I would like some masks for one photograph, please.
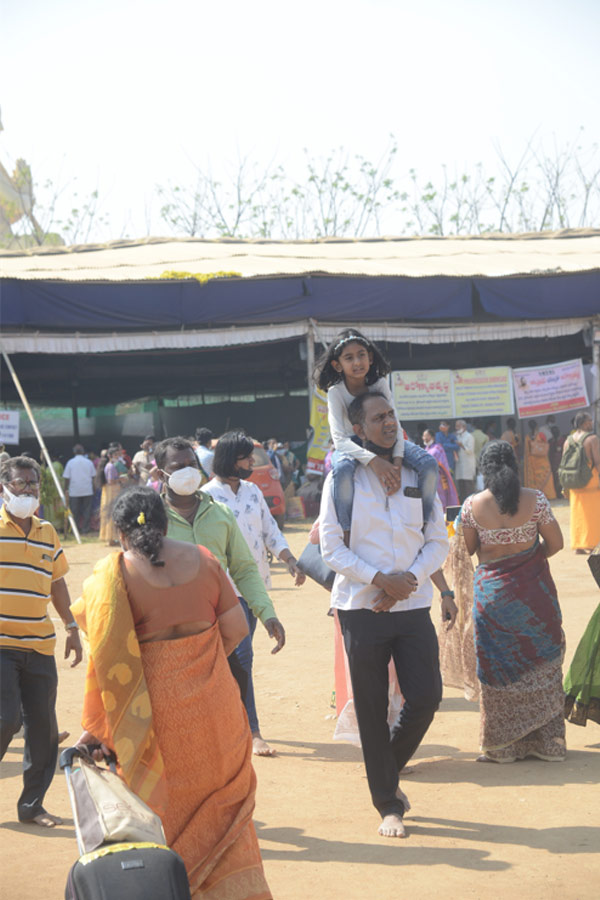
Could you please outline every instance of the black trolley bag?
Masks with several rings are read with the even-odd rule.
[[[85,753],[81,748],[73,747],[64,750],[60,757],[60,766],[65,772],[73,814],[80,857],[70,870],[65,890],[65,900],[152,900],[190,900],[190,888],[184,863],[180,856],[166,846],[153,841],[136,841],[104,842],[95,849],[86,853],[80,828],[80,819],[83,809],[89,815],[90,806],[80,782],[73,778],[73,762],[75,758],[85,758]],[[111,770],[116,773],[114,759],[109,761]]]

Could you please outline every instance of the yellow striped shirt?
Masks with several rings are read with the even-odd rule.
[[[51,523],[32,515],[32,524],[28,536],[24,533],[3,506],[0,512],[0,648],[31,650],[47,655],[53,655],[56,641],[55,631],[48,612],[48,603],[51,598],[51,584],[65,575],[68,570],[68,565],[56,531]]]

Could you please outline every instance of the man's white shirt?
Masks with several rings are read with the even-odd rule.
[[[477,461],[475,455],[475,441],[473,435],[466,430],[461,433],[457,433],[457,439],[462,445],[458,452],[458,459],[455,465],[455,475],[457,479],[471,480],[475,478]]]
[[[94,491],[93,480],[96,474],[96,470],[94,465],[89,458],[82,454],[78,454],[67,462],[63,473],[63,477],[69,480],[69,495],[74,498],[76,497],[93,495]]]
[[[214,452],[203,445],[199,445],[195,451],[199,462],[209,479],[213,477],[213,470]]]
[[[441,504],[437,496],[431,516],[423,534],[422,499],[404,496],[404,487],[417,487],[417,474],[406,466],[402,470],[402,488],[388,498],[379,480],[369,467],[357,466],[354,479],[354,497],[349,547],[344,544],[342,530],[338,522],[333,497],[333,480],[331,472],[325,481],[321,503],[319,524],[321,548],[324,561],[337,573],[331,595],[331,606],[342,610],[370,609],[381,591],[371,583],[376,573],[395,574],[411,571],[419,585],[407,600],[397,602],[389,612],[397,612],[430,607],[433,593],[430,576],[441,567],[450,548]]]

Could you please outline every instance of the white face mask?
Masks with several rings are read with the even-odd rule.
[[[32,496],[24,494],[20,495],[15,495],[3,484],[3,491],[4,503],[9,513],[20,519],[26,519],[32,516],[40,505],[40,501],[38,496]]]
[[[194,494],[199,487],[202,479],[200,469],[189,466],[178,470],[168,476],[168,487],[175,493],[179,495],[185,496]]]

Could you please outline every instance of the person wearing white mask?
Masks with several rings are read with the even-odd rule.
[[[77,626],[70,611],[70,598],[64,578],[68,567],[57,533],[51,523],[34,515],[39,506],[40,468],[35,460],[22,456],[9,459],[0,466],[0,490],[4,501],[0,515],[0,759],[23,722],[25,741],[23,776],[24,787],[17,804],[19,821],[44,827],[55,827],[61,820],[44,810],[43,801],[55,772],[58,744],[58,732],[55,710],[57,683],[57,672],[54,654],[56,635],[47,609],[48,601],[52,602],[66,629],[65,659],[74,654],[73,667],[81,661],[82,651]]]
[[[475,441],[472,435],[468,432],[465,420],[459,419],[456,423],[455,429],[457,442],[459,447],[457,460],[455,468],[455,476],[460,504],[475,491],[476,462],[475,449]]]
[[[271,653],[277,653],[285,645],[285,632],[282,624],[278,619],[254,559],[232,511],[226,506],[199,489],[203,479],[192,443],[183,437],[166,438],[155,447],[155,460],[159,475],[164,484],[163,496],[168,518],[168,537],[206,547],[215,555],[224,569],[228,572],[253,613],[264,625],[270,637],[277,641]],[[230,663],[244,696],[243,674],[236,670],[234,662],[230,656]]]

